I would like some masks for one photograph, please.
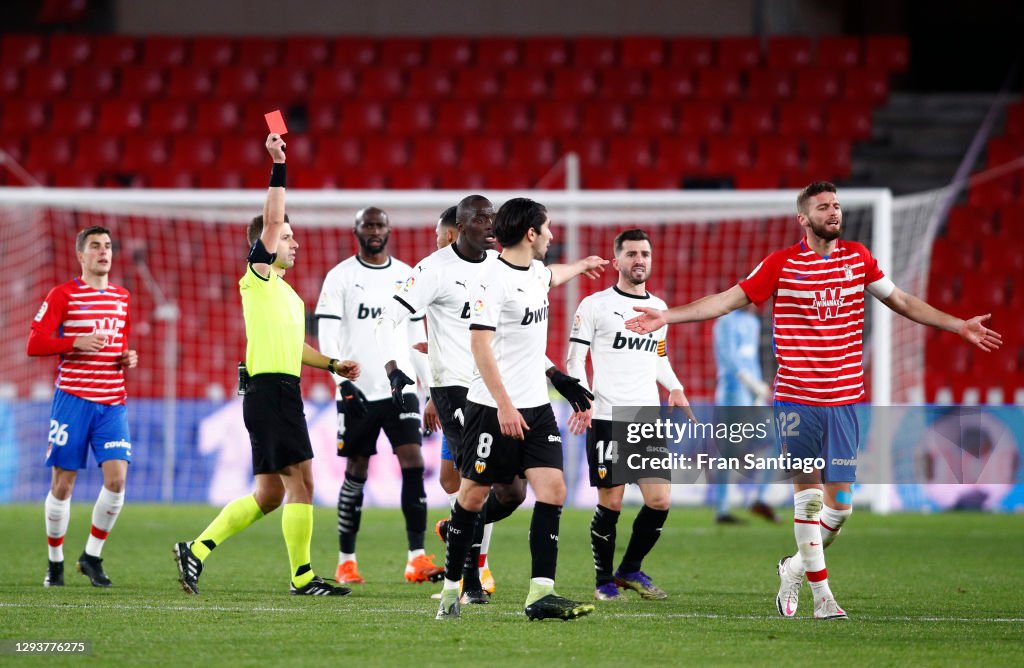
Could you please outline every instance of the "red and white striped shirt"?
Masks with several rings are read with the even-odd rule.
[[[739,285],[751,300],[759,305],[773,295],[773,339],[778,368],[774,389],[776,400],[811,405],[844,405],[856,403],[864,397],[863,338],[865,287],[885,277],[867,247],[856,242],[838,241],[832,255],[821,257],[802,240],[798,244],[770,255]]]
[[[123,371],[119,362],[122,353],[128,349],[127,343],[130,327],[129,309],[130,293],[123,288],[109,283],[105,290],[96,290],[77,278],[51,289],[33,321],[27,351],[31,355],[61,354],[55,386],[60,390],[93,402],[111,405],[125,404],[126,392]],[[107,344],[98,352],[84,352],[73,349],[74,337],[103,333],[107,338]]]

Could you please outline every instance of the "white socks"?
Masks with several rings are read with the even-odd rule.
[[[821,513],[819,520],[823,549],[827,549],[834,541],[845,523],[853,512],[852,508],[843,510],[838,510],[825,505]],[[794,576],[802,577],[805,570],[802,558],[798,551],[790,560],[787,565]]]
[[[69,523],[71,498],[60,500],[53,496],[52,491],[47,494],[44,506],[46,531],[47,535],[49,561],[58,562],[64,561],[63,542]]]
[[[90,556],[99,557],[108,534],[113,527],[124,504],[125,492],[113,492],[102,486],[93,510],[91,531],[84,552]]]

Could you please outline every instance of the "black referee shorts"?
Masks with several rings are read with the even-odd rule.
[[[465,412],[466,419],[461,470],[462,476],[476,482],[490,484],[511,482],[529,468],[550,468],[563,469],[563,457],[561,436],[550,404],[518,410],[531,429],[524,433],[525,440],[521,441],[502,435],[497,417],[497,409],[467,401]]]
[[[243,418],[250,437],[254,474],[276,473],[288,466],[312,459],[313,453],[306,422],[298,377],[287,374],[268,373],[251,376],[243,400]]]

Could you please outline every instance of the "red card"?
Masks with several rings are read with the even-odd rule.
[[[268,128],[271,133],[275,133],[281,135],[287,134],[288,130],[285,123],[283,116],[280,110],[275,110],[275,111],[265,114],[265,118]]]

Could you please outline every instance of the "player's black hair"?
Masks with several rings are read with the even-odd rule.
[[[529,198],[514,198],[505,202],[499,209],[496,215],[494,225],[494,233],[499,244],[506,248],[516,245],[523,239],[530,228],[539,233],[547,217],[547,210],[545,206]]]
[[[797,197],[797,209],[799,213],[807,213],[807,202],[813,197],[824,192],[837,193],[837,188],[833,183],[825,181],[817,181],[811,183],[801,190]]]
[[[101,226],[90,226],[80,231],[76,237],[76,251],[83,252],[85,248],[88,236],[105,234],[112,238],[112,236],[109,229]]]
[[[264,220],[262,215],[258,215],[251,220],[247,228],[247,235],[248,245],[251,247],[262,234]],[[284,222],[289,223],[290,221],[287,212],[284,216]]]
[[[622,250],[623,242],[628,241],[646,241],[650,244],[650,238],[646,232],[638,228],[634,228],[623,231],[617,235],[614,241],[613,254],[617,255]]]
[[[442,213],[439,220],[442,226],[454,228],[457,226],[457,214],[458,206],[451,206]]]

